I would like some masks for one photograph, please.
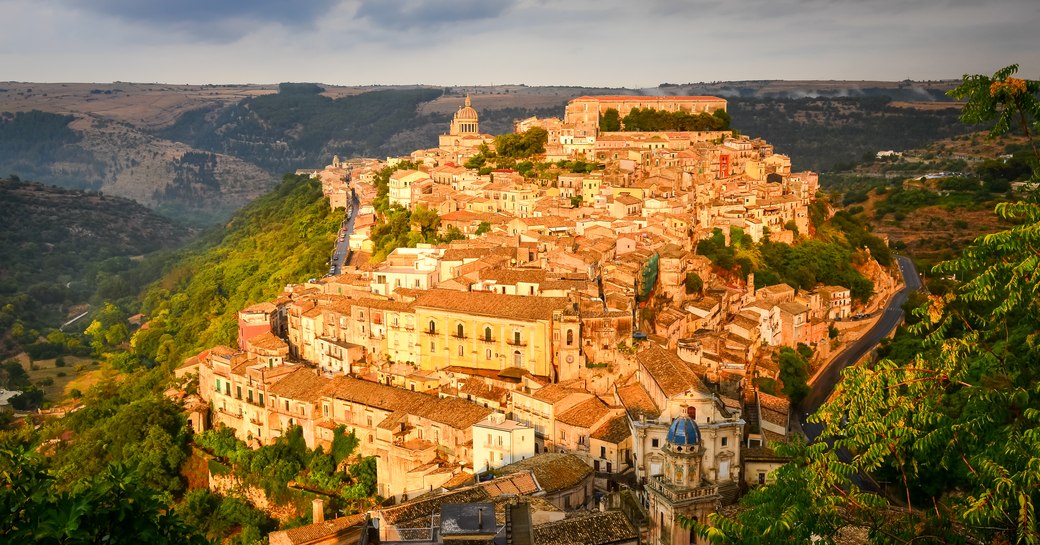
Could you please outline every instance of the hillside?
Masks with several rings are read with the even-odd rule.
[[[226,225],[183,251],[164,277],[146,292],[141,312],[152,318],[149,329],[134,337],[137,355],[145,360],[176,365],[185,357],[204,347],[222,344],[235,345],[237,336],[237,312],[250,304],[270,299],[291,283],[301,283],[325,270],[328,257],[343,216],[331,210],[318,182],[305,176],[287,175],[276,188],[237,212]]]
[[[59,327],[72,306],[85,303],[96,294],[105,299],[116,299],[135,294],[144,284],[135,284],[135,278],[121,274],[133,269],[133,261],[139,256],[177,247],[190,237],[190,231],[132,201],[83,190],[69,190],[11,179],[0,179],[0,217],[4,218],[4,228],[0,230],[0,253],[4,258],[0,263],[0,336],[7,342],[0,351],[8,353],[19,344],[29,344],[36,340],[32,332]]]
[[[901,156],[870,159],[848,170],[826,174],[821,179],[821,185],[852,213],[871,223],[875,234],[886,237],[893,247],[911,256],[926,273],[935,263],[954,258],[978,236],[1006,229],[1011,226],[994,215],[995,204],[1024,196],[1018,183],[1027,180],[1030,172],[1027,143],[1024,137],[1007,135],[989,139],[985,133],[972,133],[939,140],[925,147],[905,151]]]
[[[275,177],[255,166],[232,156],[197,151],[187,145],[151,136],[125,123],[81,114],[62,115],[37,111],[0,114],[0,171],[75,189],[89,189],[129,198],[179,220],[195,224],[205,224],[220,220],[273,185]]]

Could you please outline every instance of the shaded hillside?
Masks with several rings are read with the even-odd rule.
[[[417,149],[437,146],[437,135],[446,132],[451,114],[439,113],[422,113],[422,105],[442,96],[445,91],[439,88],[383,89],[334,99],[322,93],[319,86],[292,86],[284,84],[279,93],[249,98],[232,105],[203,108],[183,114],[177,122],[157,133],[160,137],[185,143],[196,148],[235,156],[254,163],[272,172],[283,172],[326,165],[334,154],[345,156],[379,156],[407,154]],[[492,133],[511,132],[513,119],[535,115],[561,115],[562,101],[559,108],[501,108],[482,112],[482,131]]]
[[[734,128],[753,137],[761,137],[774,145],[777,152],[790,155],[796,169],[829,170],[850,165],[881,150],[902,150],[925,146],[935,140],[965,133],[973,130],[959,122],[959,108],[928,109],[896,106],[887,96],[850,98],[729,98],[729,110]]]
[[[186,145],[150,136],[124,123],[97,118],[31,111],[0,114],[0,173],[17,175],[75,189],[95,190],[132,199],[174,218],[194,224],[205,224],[223,220],[232,212],[273,185],[276,177],[236,157],[197,151]]]
[[[150,279],[145,271],[137,271],[137,276],[123,274],[136,267],[130,258],[180,246],[191,234],[188,230],[132,201],[88,191],[69,190],[11,179],[0,179],[0,217],[4,218],[4,227],[0,232],[0,308],[0,335],[14,344],[35,342],[31,330],[42,332],[48,327],[57,327],[66,318],[68,309],[73,305],[87,302],[96,292],[101,298],[116,299],[134,294]]]

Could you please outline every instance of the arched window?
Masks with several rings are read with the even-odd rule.
[[[428,331],[431,333],[436,333],[436,324],[434,320],[430,320],[429,323],[429,327]]]
[[[457,325],[457,332],[456,336],[462,339],[465,335],[464,334],[464,327],[461,323]]]
[[[573,345],[574,339],[573,330],[567,330],[566,340],[566,344],[569,346]]]
[[[492,339],[492,331],[490,327],[485,327],[484,330],[484,340],[487,341],[491,341]]]
[[[464,347],[461,345],[459,345],[458,348],[458,356],[464,356]]]
[[[486,349],[485,356],[486,354],[486,360],[491,360],[492,358],[492,353],[491,349]]]

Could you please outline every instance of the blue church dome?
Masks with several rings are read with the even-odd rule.
[[[667,442],[674,445],[698,445],[700,442],[700,433],[699,428],[695,422],[689,417],[685,415],[673,420],[667,434]]]

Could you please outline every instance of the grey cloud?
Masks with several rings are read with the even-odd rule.
[[[454,23],[458,23],[497,18],[507,12],[513,4],[508,0],[362,0],[355,16],[360,19],[366,19],[381,27],[393,29],[406,29],[416,27],[431,27]]]
[[[81,11],[157,27],[168,27],[201,36],[211,33],[221,34],[208,37],[215,41],[224,41],[237,38],[249,32],[257,24],[278,24],[286,26],[310,26],[337,4],[340,0],[308,0],[300,2],[290,2],[281,0],[61,0],[57,3],[66,4]]]

